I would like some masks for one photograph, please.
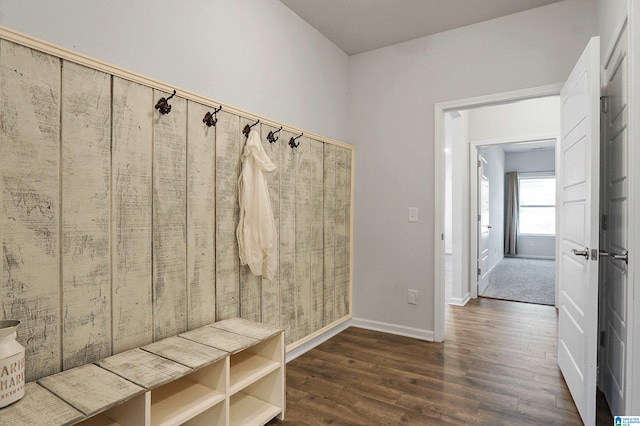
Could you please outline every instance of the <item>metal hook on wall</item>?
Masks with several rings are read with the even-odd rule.
[[[204,117],[203,119],[203,123],[205,123],[208,127],[215,126],[218,120],[217,119],[216,115],[222,108],[222,106],[221,106],[217,108],[212,112],[207,112]]]
[[[172,106],[168,104],[168,101],[176,95],[176,90],[173,90],[173,94],[167,98],[163,97],[159,99],[155,106],[155,110],[156,109],[163,115],[168,114],[171,110]]]
[[[278,141],[279,137],[275,136],[276,134],[280,132],[283,128],[281,125],[280,128],[278,130],[274,131],[270,131],[267,136],[267,140],[271,143],[274,143]]]
[[[300,142],[297,143],[294,141],[302,137],[304,133],[301,133],[300,135],[294,138],[292,136],[289,142],[289,146],[292,148],[297,148],[300,144]]]
[[[248,138],[250,131],[250,129],[260,123],[260,122],[259,118],[255,123],[251,125],[247,124],[242,131],[246,138]]]

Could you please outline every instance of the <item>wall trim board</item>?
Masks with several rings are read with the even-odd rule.
[[[303,339],[299,342],[296,342],[288,346],[286,350],[286,363],[291,361],[302,355],[340,333],[350,327],[352,320],[350,315],[322,329]]]
[[[306,137],[345,148],[353,150],[353,146],[343,142],[308,131],[281,123],[214,100],[187,90],[183,90],[169,84],[140,74],[108,63],[103,61],[28,35],[0,25],[0,38],[58,57],[65,60],[89,67],[96,70],[159,90],[171,93],[176,90],[177,96],[212,107],[222,106],[223,110],[232,114],[255,120],[259,119],[261,123],[276,127],[283,126],[283,130],[298,134],[303,132]]]
[[[430,342],[434,341],[434,332],[431,330],[422,329],[400,325],[393,324],[361,318],[352,318],[351,322],[351,326],[370,330],[383,332],[391,334],[414,338]]]
[[[466,293],[464,297],[462,298],[456,298],[452,297],[449,301],[449,305],[460,306],[464,306],[469,302],[471,298],[470,293]]]
[[[549,260],[555,260],[555,257],[549,256],[529,255],[521,255],[518,254],[514,255],[504,256],[507,257],[532,259]]]

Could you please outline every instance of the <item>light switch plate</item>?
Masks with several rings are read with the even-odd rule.
[[[418,292],[417,290],[413,289],[409,289],[407,293],[407,303],[410,304],[415,305],[417,304]]]
[[[409,222],[418,222],[418,208],[416,207],[409,207]]]

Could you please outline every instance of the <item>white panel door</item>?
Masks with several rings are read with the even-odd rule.
[[[558,337],[558,363],[583,421],[588,426],[595,425],[595,413],[598,313],[598,262],[592,260],[592,250],[598,250],[599,181],[599,38],[593,37],[589,43],[571,73],[561,92],[562,118],[562,137],[560,155],[559,203],[561,218],[558,236],[560,244],[558,285],[560,295]]]
[[[478,294],[481,295],[489,284],[489,253],[491,229],[490,220],[490,188],[488,174],[488,160],[481,154],[479,154],[478,180],[479,184],[478,203],[479,218],[478,225],[478,233],[479,237],[478,244]]]
[[[605,166],[602,193],[604,197],[603,209],[604,219],[602,225],[602,244],[605,251],[600,259],[601,275],[601,315],[600,369],[602,376],[601,386],[613,415],[625,415],[626,381],[627,312],[627,281],[628,277],[627,262],[614,255],[625,255],[628,249],[627,231],[628,225],[628,187],[629,183],[627,161],[628,136],[627,77],[628,64],[627,57],[627,30],[625,29],[604,69],[605,93],[607,100],[607,112],[603,115],[604,125],[604,162]]]

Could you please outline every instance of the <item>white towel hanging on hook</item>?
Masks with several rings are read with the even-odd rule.
[[[258,276],[262,275],[267,280],[272,280],[277,269],[278,236],[270,200],[268,187],[264,173],[276,171],[276,167],[265,152],[258,133],[255,129],[251,129],[242,156],[242,170],[238,181],[240,220],[236,232],[239,248],[239,254],[242,265],[248,265],[252,273]]]

